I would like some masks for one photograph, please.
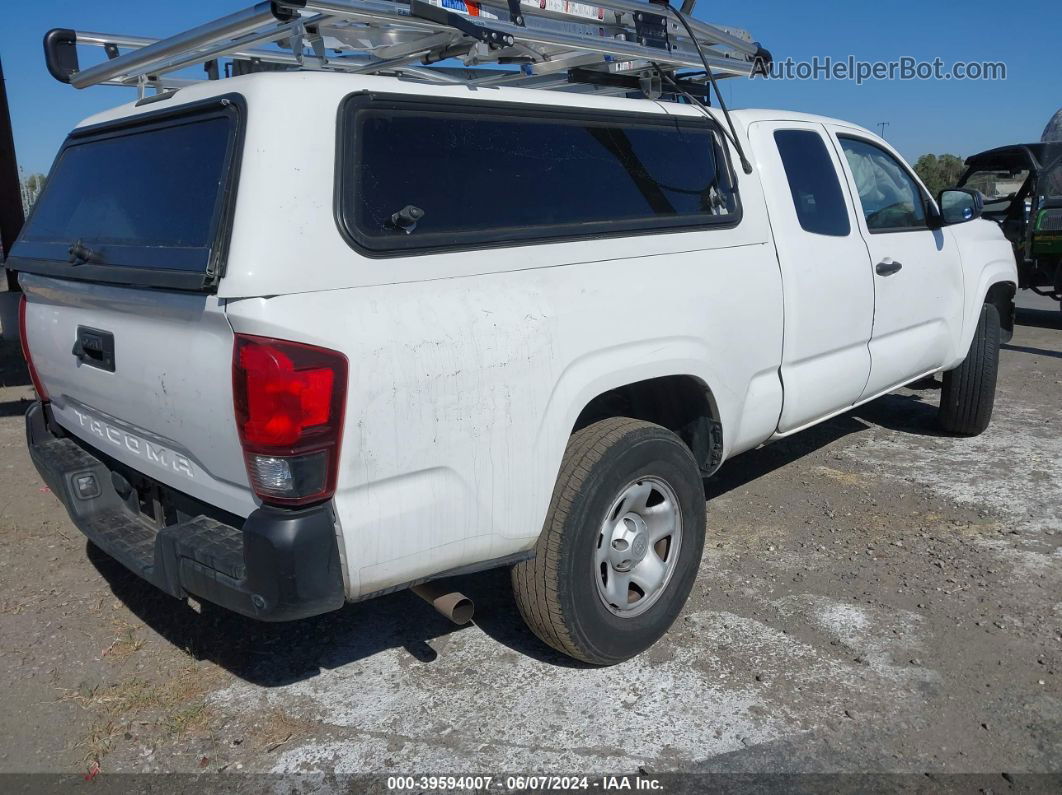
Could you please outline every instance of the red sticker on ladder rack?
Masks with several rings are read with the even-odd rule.
[[[479,17],[483,19],[498,19],[498,16],[482,9],[481,4],[475,0],[425,0],[431,5],[451,11],[463,15],[473,17]]]

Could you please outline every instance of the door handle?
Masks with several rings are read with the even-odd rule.
[[[902,263],[887,258],[876,265],[875,269],[877,274],[883,276],[889,276],[896,273],[902,269]]]

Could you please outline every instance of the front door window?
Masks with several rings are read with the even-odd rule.
[[[892,155],[875,145],[863,140],[849,137],[839,137],[857,188],[868,231],[872,233],[926,228],[926,213],[924,195],[917,183]]]

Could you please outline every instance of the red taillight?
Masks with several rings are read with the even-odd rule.
[[[328,349],[276,339],[238,334],[235,339],[233,369],[235,414],[252,487],[264,502],[293,506],[330,499],[335,490],[347,381],[347,360],[343,354]]]
[[[46,403],[50,400],[40,380],[31,357],[28,338],[26,317],[27,313],[27,298],[23,293],[20,298],[18,314],[20,343],[22,351],[32,383],[41,401]]]

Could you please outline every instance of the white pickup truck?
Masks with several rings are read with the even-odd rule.
[[[947,431],[968,436],[985,430],[992,410],[998,347],[1014,324],[1015,256],[997,225],[980,219],[976,195],[952,190],[935,199],[887,142],[849,123],[787,112],[750,110],[732,113],[737,137],[752,166],[747,174],[717,112],[685,104],[519,89],[480,89],[371,76],[291,71],[204,82],[96,115],[70,133],[8,264],[20,272],[22,337],[39,399],[26,414],[29,449],[42,476],[92,542],[173,597],[194,596],[264,620],[290,620],[452,574],[508,565],[521,613],[542,641],[581,660],[608,665],[638,654],[663,634],[681,610],[696,576],[706,533],[704,479],[737,454],[801,430],[930,374],[944,373],[940,420]]]

